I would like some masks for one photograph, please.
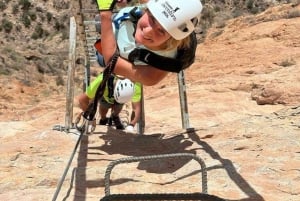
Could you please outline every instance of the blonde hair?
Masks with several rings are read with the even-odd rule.
[[[168,50],[180,48],[189,48],[190,46],[190,36],[187,36],[187,37],[181,40],[177,40],[172,37],[171,37],[164,43],[160,46],[161,50]]]

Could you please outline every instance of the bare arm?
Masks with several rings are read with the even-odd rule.
[[[132,124],[134,127],[135,125],[138,121],[140,119],[141,113],[141,102],[132,102],[132,114],[130,124]]]
[[[133,81],[142,83],[143,85],[148,86],[154,85],[161,81],[168,73],[167,71],[163,71],[153,67],[149,65],[138,65],[136,66],[131,63],[123,58],[119,58],[115,67],[115,68],[114,72],[119,75],[121,75],[128,78]]]
[[[101,36],[102,54],[103,55],[106,65],[110,59],[113,55],[117,49],[117,46],[115,38],[113,31],[112,22],[112,12],[110,11],[102,11],[101,13],[100,11],[101,23]]]
[[[81,93],[83,94],[80,94],[77,98],[78,105],[82,111],[86,111],[88,108],[88,107],[90,100],[86,94],[85,93]]]

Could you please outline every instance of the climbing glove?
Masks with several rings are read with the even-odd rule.
[[[109,11],[113,10],[113,9],[115,5],[118,1],[119,0],[96,0],[96,2],[98,6],[99,11]]]

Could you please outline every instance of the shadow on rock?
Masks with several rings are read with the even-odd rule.
[[[99,136],[106,142],[102,145],[97,147],[90,147],[90,149],[99,149],[111,155],[115,154],[119,154],[129,156],[140,156],[155,155],[177,153],[189,153],[196,154],[196,150],[187,150],[193,143],[191,139],[187,138],[180,134],[169,136],[162,134],[140,135],[126,133],[110,129],[106,135]],[[171,173],[176,171],[189,162],[192,159],[180,158],[172,158],[168,159],[156,159],[155,163],[152,161],[141,161],[138,165],[138,169],[147,171],[147,172],[163,174],[166,173]]]

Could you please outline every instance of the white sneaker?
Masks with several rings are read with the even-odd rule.
[[[125,132],[131,133],[135,133],[134,127],[132,125],[128,125],[127,127],[126,125]]]

